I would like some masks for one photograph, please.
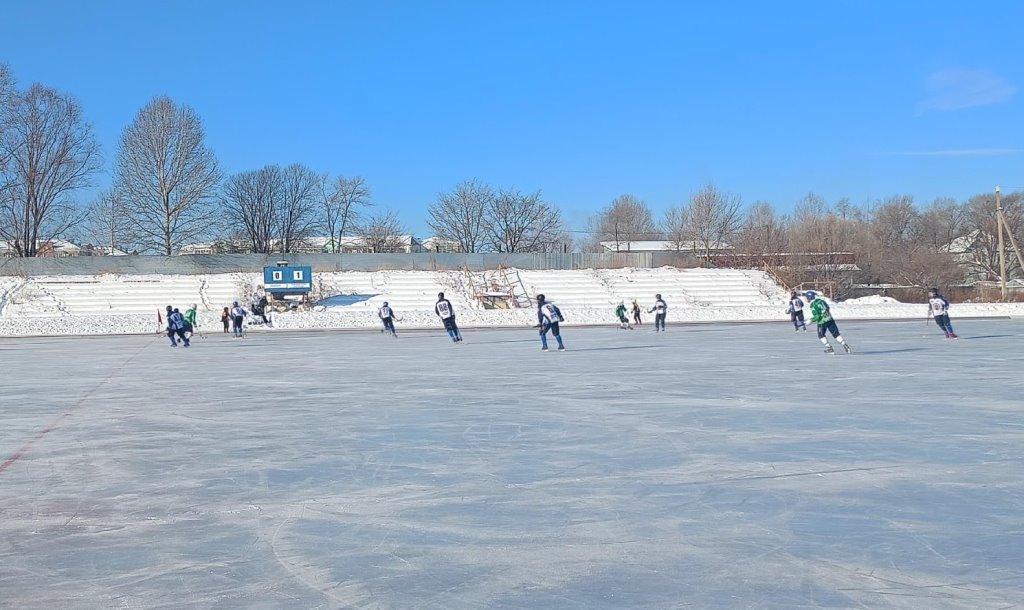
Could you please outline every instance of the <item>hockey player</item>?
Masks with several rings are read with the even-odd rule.
[[[244,318],[247,313],[240,305],[238,301],[234,301],[230,311],[232,322],[233,338],[243,338],[243,328]]]
[[[184,318],[186,322],[186,330],[190,337],[194,334],[197,328],[196,317],[197,319],[197,304],[193,303],[186,311],[184,314]]]
[[[618,305],[615,310],[615,316],[619,319],[620,323],[619,329],[633,329],[629,322],[627,316],[626,312],[627,312],[624,302],[620,301]],[[538,295],[538,303],[540,303],[539,297],[543,295]]]
[[[462,337],[457,325],[454,310],[450,301],[446,299],[443,292],[438,292],[438,300],[435,306],[435,313],[441,319],[450,338],[452,338],[453,342],[457,343],[462,341]]]
[[[801,328],[805,333],[807,330],[803,310],[804,305],[803,301],[795,291],[793,291],[785,313],[791,314],[791,319],[796,331],[800,332]]]
[[[665,331],[665,323],[667,311],[667,305],[663,299],[661,294],[656,294],[656,301],[654,306],[648,310],[648,313],[655,313],[655,331]]]
[[[182,345],[189,348],[189,340],[185,333],[185,321],[184,317],[179,310],[169,305],[166,309],[167,313],[167,334],[172,347],[177,347],[176,337],[181,339]]]
[[[632,312],[634,323],[638,326],[642,325],[641,316],[641,309],[639,305],[635,299],[632,302]]]
[[[834,349],[825,336],[827,330],[843,346],[846,353],[852,353],[852,349],[845,341],[841,335],[837,326],[831,315],[828,303],[817,295],[814,291],[808,291],[803,294],[810,305],[811,315],[811,321],[817,325],[817,334],[819,339],[825,347],[825,353],[830,354],[834,354]]]
[[[393,310],[386,301],[385,301],[378,311],[378,316],[382,321],[384,327],[382,331],[388,333],[393,337],[397,338],[397,335],[394,324],[394,320],[395,314]]]
[[[939,292],[937,288],[931,288],[929,291],[929,313],[944,332],[946,338],[958,338],[958,335],[954,333],[948,313],[949,303]]]
[[[542,345],[542,351],[548,351],[547,337],[547,333],[551,331],[558,344],[558,350],[562,351],[566,350],[560,335],[559,324],[564,319],[559,309],[554,303],[548,302],[543,294],[537,294],[538,312],[538,323],[540,328],[539,332]]]

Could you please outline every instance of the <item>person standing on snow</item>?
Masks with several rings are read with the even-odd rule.
[[[448,334],[455,343],[461,342],[462,338],[456,322],[454,310],[450,301],[446,299],[442,291],[438,295],[438,300],[435,306],[435,313],[441,319]]]
[[[665,331],[665,323],[667,312],[667,304],[662,298],[662,294],[656,294],[656,301],[654,306],[648,310],[648,313],[655,312],[655,331]]]
[[[807,330],[803,310],[804,305],[803,301],[795,291],[793,291],[785,313],[791,314],[791,319],[796,331],[800,331],[802,329],[805,333]]]
[[[638,326],[642,325],[641,316],[641,309],[639,305],[635,299],[633,299],[632,304],[632,312],[634,323]]]
[[[948,313],[949,303],[939,292],[937,288],[931,288],[929,291],[929,298],[928,302],[929,308],[929,313],[944,332],[946,338],[958,338],[958,336],[953,330]]]
[[[230,311],[232,322],[233,338],[243,338],[243,328],[244,318],[247,312],[241,307],[238,301],[234,301]]]
[[[615,316],[619,319],[620,325],[619,329],[632,329],[632,327],[629,323],[626,313],[626,308],[623,302],[621,300],[615,310]],[[538,295],[538,303],[540,302],[539,299],[540,295]]]
[[[811,315],[811,321],[817,325],[817,334],[819,339],[825,347],[825,353],[830,354],[834,354],[834,349],[825,336],[827,330],[843,346],[846,353],[852,353],[852,349],[845,341],[841,335],[837,326],[831,315],[829,305],[824,299],[819,297],[814,291],[807,291],[804,294],[810,305]]]
[[[386,332],[397,339],[397,335],[393,321],[395,316],[393,309],[389,306],[388,302],[385,301],[378,311],[378,317],[382,320],[384,327],[382,332]]]
[[[539,332],[542,345],[542,351],[548,351],[547,337],[547,333],[551,331],[558,344],[558,350],[562,351],[566,350],[560,335],[559,324],[564,319],[559,309],[554,303],[548,302],[543,294],[537,294],[538,312],[538,324],[540,328]]]
[[[167,335],[170,341],[171,347],[177,347],[178,344],[176,338],[180,338],[184,347],[189,347],[190,343],[188,338],[185,334],[185,320],[182,314],[176,309],[169,305],[166,307],[167,317]]]

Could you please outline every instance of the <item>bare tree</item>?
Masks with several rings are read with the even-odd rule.
[[[275,211],[275,226],[278,250],[285,253],[291,252],[312,234],[317,222],[316,213],[318,197],[322,190],[323,177],[301,164],[292,164],[280,171],[281,181],[280,196]]]
[[[732,240],[741,227],[743,217],[741,211],[742,206],[740,198],[720,191],[717,187],[709,183],[692,196],[688,206],[687,218],[690,231],[694,238],[695,246],[705,258],[709,258],[712,252],[723,248]]]
[[[405,231],[397,214],[392,211],[371,214],[361,226],[361,243],[369,252],[378,253],[403,252],[405,248],[405,242],[403,238]]]
[[[89,207],[85,229],[91,241],[109,248],[112,255],[116,249],[122,249],[123,245],[130,241],[130,227],[123,200],[117,191],[109,190],[101,193]]]
[[[952,198],[937,198],[919,214],[917,232],[928,245],[935,251],[940,251],[948,246],[955,240],[964,236],[969,232],[966,210]]]
[[[559,210],[543,200],[539,191],[529,194],[524,194],[514,189],[500,191],[489,203],[486,210],[487,239],[491,248],[500,253],[531,252],[546,252],[552,250],[553,244],[557,244],[564,231]]]
[[[694,239],[689,220],[689,208],[686,206],[677,206],[667,210],[662,224],[663,231],[668,242],[675,251],[679,251],[690,250]]]
[[[968,256],[963,262],[968,266],[974,276],[988,280],[998,279],[1000,275],[998,245],[998,235],[994,194],[987,193],[973,196],[965,204],[972,242]],[[1014,234],[1018,245],[1022,245],[1022,241],[1016,236],[1021,236],[1024,228],[1024,199],[1019,191],[1003,195],[1002,202],[1007,229]],[[1011,245],[1005,244],[1007,275],[1016,276],[1022,272],[1016,259],[1012,254]]]
[[[485,246],[487,236],[486,213],[495,197],[494,191],[491,187],[476,180],[470,180],[458,184],[452,191],[439,193],[436,201],[428,210],[429,217],[427,223],[439,239],[457,243],[461,252],[472,253],[480,251]]]
[[[652,239],[660,236],[653,220],[652,212],[645,202],[628,193],[620,196],[589,221],[589,228],[593,239],[598,242],[610,242],[611,248],[618,252],[624,249],[628,250],[630,242]]]
[[[736,250],[741,253],[756,255],[771,255],[784,253],[788,247],[788,233],[785,219],[778,216],[773,208],[767,202],[757,202],[748,209],[744,218],[742,227],[736,237]]]
[[[209,210],[221,177],[215,156],[205,143],[205,134],[201,119],[190,106],[176,104],[169,96],[158,96],[143,107],[122,134],[116,170],[116,186],[122,193],[140,248],[169,255],[185,243],[203,234],[209,225]]]
[[[7,91],[0,91],[0,225],[0,236],[10,242],[18,256],[35,257],[41,244],[63,234],[80,223],[86,215],[71,197],[76,190],[90,185],[92,176],[101,168],[100,148],[78,102],[69,96],[37,83],[24,92],[12,91],[12,79],[4,68],[0,73],[0,85]]]
[[[229,177],[224,188],[225,205],[229,210],[233,224],[249,243],[252,252],[264,254],[271,252],[274,244],[277,201],[281,198],[282,181],[280,167],[271,165],[254,171],[243,172]]]
[[[319,200],[321,205],[321,213],[323,226],[331,238],[330,247],[332,252],[341,252],[341,240],[350,226],[360,221],[361,209],[372,205],[371,200],[371,192],[363,177],[357,176],[350,178],[339,176],[329,186],[326,180],[322,184]]]

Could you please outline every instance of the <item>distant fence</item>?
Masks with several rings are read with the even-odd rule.
[[[287,260],[290,264],[311,266],[315,272],[399,270],[435,271],[468,269],[474,271],[494,270],[500,266],[539,270],[608,269],[629,267],[648,268],[665,266],[692,267],[698,264],[692,256],[676,252],[636,253],[468,254],[445,253],[343,254],[292,254],[250,255],[234,254],[166,256],[113,256],[12,258],[0,260],[0,276],[88,275],[111,274],[137,275],[152,274],[194,275],[228,273],[257,272],[279,260]]]

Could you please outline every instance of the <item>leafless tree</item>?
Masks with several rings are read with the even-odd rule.
[[[540,192],[524,194],[514,189],[499,191],[496,196],[489,201],[486,212],[487,239],[491,248],[499,253],[533,252],[546,252],[553,250],[553,244],[560,244],[559,239],[564,231],[559,210],[542,199]]]
[[[689,221],[689,208],[686,206],[676,206],[667,210],[662,224],[662,229],[668,242],[675,251],[691,251],[694,238]]]
[[[82,222],[85,214],[71,197],[76,190],[90,185],[92,177],[101,167],[100,148],[78,102],[71,97],[38,83],[21,92],[12,89],[12,80],[5,68],[0,73],[0,85],[7,90],[0,93],[3,103],[0,107],[0,236],[10,242],[19,256],[35,256],[42,243],[61,235]]]
[[[323,182],[319,197],[323,227],[331,238],[330,247],[332,252],[341,252],[341,240],[350,226],[359,223],[362,209],[371,205],[371,192],[363,177],[357,176],[350,178],[339,176],[331,183]]]
[[[767,202],[757,202],[748,209],[744,218],[742,227],[736,237],[736,251],[743,254],[760,255],[771,255],[785,253],[788,248],[788,233],[785,219],[778,216],[774,209]]]
[[[221,176],[215,156],[205,143],[205,132],[200,117],[190,106],[176,104],[169,96],[158,96],[143,107],[122,134],[116,170],[116,188],[121,191],[141,249],[170,255],[183,244],[203,234],[210,222],[210,208]]]
[[[924,242],[934,251],[941,251],[949,246],[953,241],[966,235],[969,231],[966,212],[963,206],[959,205],[954,198],[937,198],[928,207],[921,211],[918,218],[916,231]]]
[[[704,257],[710,257],[711,253],[724,247],[734,238],[741,226],[743,218],[741,211],[742,205],[739,197],[721,191],[714,184],[707,184],[692,196],[688,206],[687,221],[696,246]]]
[[[361,226],[361,244],[370,252],[377,253],[404,252],[405,242],[403,238],[405,231],[397,214],[392,211],[372,213]]]
[[[974,276],[988,280],[999,279],[1000,273],[998,247],[998,235],[994,194],[987,193],[973,196],[966,202],[965,207],[970,228],[971,242],[970,251],[963,260]],[[1024,228],[1024,199],[1021,192],[1003,194],[1002,201],[1007,230],[1013,233],[1019,246],[1024,247],[1020,237]],[[1005,242],[1007,275],[1017,276],[1022,273],[1016,258],[1012,253],[1011,244]]]
[[[659,238],[660,234],[654,222],[652,212],[645,202],[630,194],[625,194],[618,197],[589,221],[589,230],[595,242],[609,242],[612,249],[617,252],[629,249],[630,242]]]
[[[230,212],[231,223],[249,242],[252,252],[265,254],[271,252],[274,244],[277,201],[281,198],[281,191],[283,187],[280,167],[271,165],[254,171],[242,172],[229,177],[224,188],[225,206]]]
[[[285,253],[291,252],[312,234],[317,222],[316,216],[318,197],[322,190],[323,177],[301,164],[292,164],[280,171],[281,181],[280,197],[275,212],[275,226],[278,250]]]
[[[458,184],[452,191],[439,193],[436,201],[428,210],[429,217],[427,221],[428,226],[434,231],[437,238],[458,244],[461,252],[472,253],[480,251],[485,246],[487,236],[486,213],[496,195],[491,187],[476,180],[470,180]]]
[[[119,193],[113,190],[107,190],[100,194],[89,207],[87,220],[85,226],[89,239],[99,245],[109,247],[111,255],[117,249],[124,249],[124,244],[130,242],[130,225],[123,201]]]

